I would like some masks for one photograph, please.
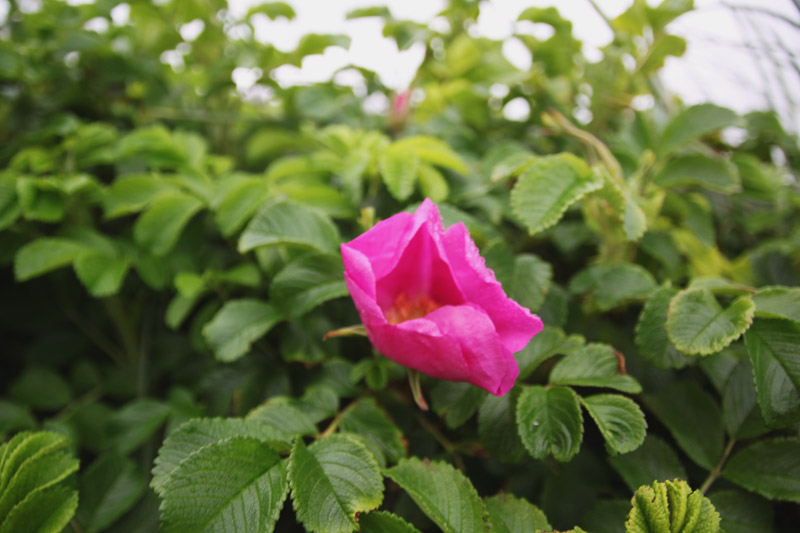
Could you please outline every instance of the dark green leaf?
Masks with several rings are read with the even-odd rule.
[[[357,434],[365,439],[370,449],[377,448],[378,453],[374,454],[381,464],[385,466],[386,461],[394,463],[406,454],[402,433],[372,398],[366,398],[358,401],[354,408],[347,411],[341,418],[339,427],[343,431]],[[379,460],[385,458],[384,462]]]
[[[386,475],[403,488],[428,517],[445,533],[472,533],[483,532],[488,533],[490,529],[486,510],[475,489],[469,480],[463,474],[447,463],[423,461],[413,457],[402,460],[394,467],[386,471]]]
[[[296,440],[289,462],[289,476],[292,492],[292,501],[298,519],[309,532],[350,532],[356,529],[356,515],[377,508],[383,499],[383,482],[378,465],[367,449],[355,440],[344,435],[332,435],[307,447],[300,438]]]
[[[641,356],[650,363],[660,368],[681,368],[689,364],[692,358],[678,351],[668,338],[666,327],[667,314],[670,300],[678,291],[668,286],[662,286],[653,292],[642,310],[636,328],[636,335],[635,339]]]
[[[417,529],[400,517],[386,511],[375,511],[359,516],[360,533],[420,533]]]
[[[577,274],[571,281],[569,287],[570,292],[581,294],[590,293],[592,304],[601,311],[606,311],[614,308],[629,300],[643,300],[657,287],[652,275],[641,266],[628,263],[620,263],[618,264],[601,264],[593,265]]]
[[[540,386],[531,386],[523,389],[517,405],[517,426],[522,442],[534,458],[543,459],[550,454],[556,459],[563,462],[571,460],[579,450],[583,435],[583,420],[577,395],[570,388],[557,386],[548,389]]]
[[[800,441],[796,438],[775,438],[775,439],[759,441],[736,453],[727,463],[723,472],[723,476],[749,490],[756,492],[769,499],[777,499],[800,503]]]
[[[162,530],[166,532],[228,532],[257,533],[272,531],[288,491],[285,463],[269,445],[252,438],[236,437],[205,446],[188,456],[170,475],[163,486],[163,502],[161,508]]]
[[[551,372],[549,378],[550,384],[609,388],[633,394],[641,392],[641,386],[636,379],[623,373],[620,361],[611,346],[598,343],[590,343],[574,351],[556,363]]]
[[[634,491],[642,485],[650,485],[655,481],[661,482],[671,479],[687,479],[687,473],[672,448],[657,436],[651,434],[646,437],[642,445],[634,451],[620,455],[613,456],[608,459],[611,465],[621,476],[630,490]]]
[[[203,329],[203,335],[213,350],[217,359],[224,362],[232,362],[242,357],[250,348],[253,343],[264,335],[284,317],[270,304],[254,299],[229,300],[217,313],[214,317]]]
[[[516,387],[502,397],[490,395],[486,396],[478,411],[478,433],[482,444],[492,456],[502,461],[517,462],[524,456],[525,449],[517,431],[516,420],[516,406],[520,388]]]
[[[487,395],[485,391],[468,383],[439,381],[431,392],[431,397],[434,411],[440,416],[444,417],[447,426],[451,428],[459,427],[473,415]]]
[[[166,404],[150,399],[141,399],[130,403],[114,414],[110,421],[113,447],[119,454],[127,454],[139,447],[157,430],[165,423],[171,412],[170,407]]]
[[[614,394],[600,394],[579,399],[597,425],[606,442],[607,448],[612,454],[627,453],[636,449],[643,443],[646,433],[647,423],[638,405],[629,398]]]
[[[88,467],[80,478],[80,502],[77,514],[80,522],[88,533],[102,532],[133,506],[146,490],[146,475],[131,459],[113,454],[107,454],[101,456]]]
[[[768,502],[757,496],[735,490],[723,490],[711,493],[708,497],[721,516],[720,530],[729,533],[772,533],[773,508]]]
[[[327,300],[345,296],[349,294],[344,281],[343,269],[341,257],[336,255],[311,253],[302,256],[286,265],[273,279],[270,289],[270,296],[287,316],[296,317],[301,316]]]
[[[493,533],[528,533],[534,530],[550,530],[551,528],[544,513],[539,508],[525,500],[506,494],[501,494],[484,500],[484,504],[488,512]]]

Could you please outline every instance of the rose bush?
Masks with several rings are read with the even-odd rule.
[[[346,283],[371,341],[379,352],[400,364],[439,379],[468,382],[500,397],[512,389],[519,372],[513,353],[523,349],[544,326],[539,318],[507,296],[492,270],[488,268],[463,223],[456,223],[445,231],[437,207],[429,198],[413,213],[400,213],[383,221],[352,241],[341,245]]]

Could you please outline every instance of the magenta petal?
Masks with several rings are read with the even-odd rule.
[[[539,333],[543,327],[542,321],[527,309],[508,297],[492,271],[486,267],[483,259],[463,223],[453,224],[445,233],[443,241],[447,251],[449,263],[461,290],[466,300],[478,306],[488,314],[495,326],[505,347],[513,353],[525,347],[532,337]]]

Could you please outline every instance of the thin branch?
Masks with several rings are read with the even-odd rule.
[[[751,6],[737,5],[722,1],[721,5],[729,9],[736,11],[742,11],[761,14],[774,18],[790,25],[797,29],[800,29],[800,22],[794,20],[781,13],[770,10],[770,9],[758,6]],[[798,5],[797,0],[795,0],[795,4]]]
[[[720,475],[725,463],[730,455],[736,442],[736,439],[731,438],[728,442],[723,454],[718,463],[712,470],[709,475],[700,487],[700,491],[705,494],[714,482]]]

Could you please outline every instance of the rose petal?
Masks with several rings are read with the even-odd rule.
[[[539,333],[543,327],[542,321],[527,309],[508,297],[492,271],[488,268],[463,223],[456,223],[445,232],[443,240],[450,267],[466,300],[480,307],[488,314],[495,326],[505,347],[513,353],[525,347],[533,336]]]

